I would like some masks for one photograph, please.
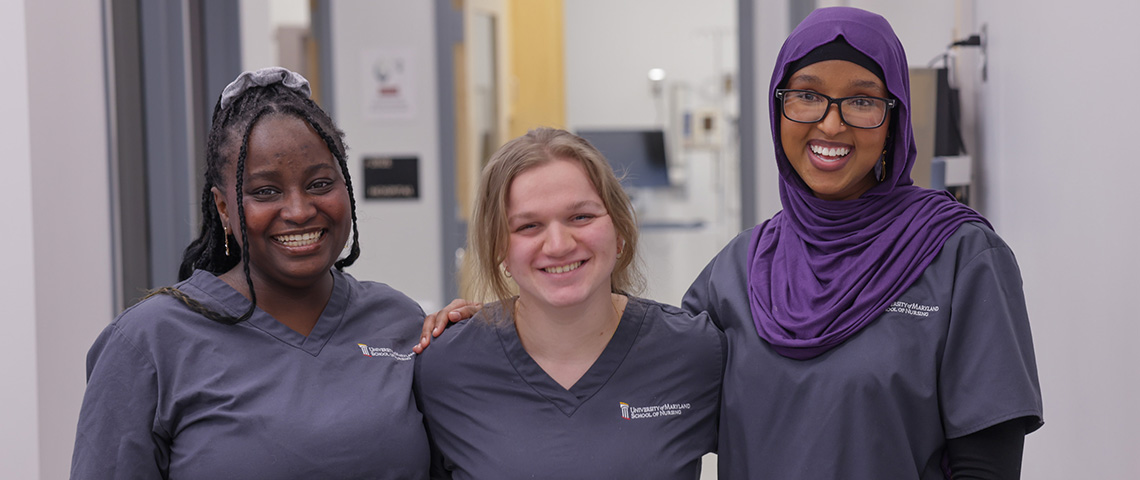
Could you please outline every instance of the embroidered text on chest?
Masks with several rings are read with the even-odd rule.
[[[619,402],[622,418],[627,420],[653,418],[681,415],[687,410],[691,409],[691,404],[687,403],[679,404],[666,404],[651,406],[640,407],[632,406],[625,402]]]
[[[400,361],[406,361],[414,359],[414,354],[412,353],[403,354],[396,352],[390,348],[384,347],[371,347],[365,344],[358,344],[358,346],[364,355],[370,357],[390,357]]]
[[[938,305],[926,305],[915,303],[896,301],[885,311],[889,313],[901,313],[914,316],[923,317],[928,317],[931,313],[938,312],[940,308]]]

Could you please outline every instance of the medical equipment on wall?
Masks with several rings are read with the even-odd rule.
[[[964,118],[960,78],[961,72],[957,71],[957,49],[964,47],[979,47],[981,55],[980,79],[985,82],[985,25],[981,32],[953,42],[948,45],[946,51],[933,59],[926,68],[911,68],[911,95],[912,105],[911,118],[918,150],[918,157],[911,175],[917,185],[936,189],[947,190],[963,203],[971,204],[971,186],[974,182],[973,163],[977,159],[969,154],[963,132],[975,126],[976,121],[972,118]]]

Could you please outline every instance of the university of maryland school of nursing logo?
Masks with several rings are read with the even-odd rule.
[[[361,350],[364,356],[373,357],[390,357],[400,361],[406,361],[414,359],[414,353],[403,354],[396,352],[390,348],[384,347],[371,347],[365,344],[358,343],[358,346]]]
[[[681,415],[686,411],[691,409],[691,404],[687,403],[679,404],[674,404],[670,403],[659,405],[643,407],[636,407],[624,402],[619,402],[622,418],[628,420],[655,418]]]

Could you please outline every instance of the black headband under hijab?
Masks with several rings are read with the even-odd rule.
[[[848,44],[844,38],[841,36],[812,50],[799,59],[790,63],[781,82],[781,87],[786,87],[788,81],[793,74],[803,68],[816,63],[829,60],[844,60],[858,65],[868,70],[877,76],[886,85],[885,76],[881,66],[868,56]]]

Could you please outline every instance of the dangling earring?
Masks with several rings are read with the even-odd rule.
[[[886,156],[889,148],[890,142],[890,138],[888,134],[880,159],[880,163],[875,167],[877,171],[876,173],[877,178],[880,183],[884,181],[886,176]]]
[[[229,245],[228,239],[229,235],[228,228],[224,228],[224,244],[225,256],[228,257],[231,255]]]

